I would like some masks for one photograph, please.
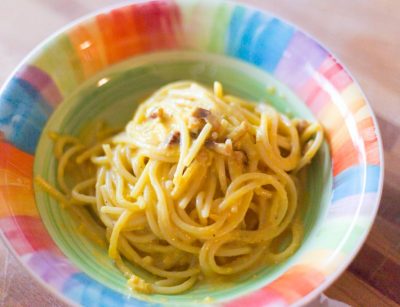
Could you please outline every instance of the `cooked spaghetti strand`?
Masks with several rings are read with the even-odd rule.
[[[221,83],[216,82],[212,90],[190,81],[179,81],[162,87],[142,103],[123,131],[109,137],[111,130],[103,131],[104,124],[99,125],[89,145],[77,138],[56,133],[49,134],[55,143],[54,150],[58,163],[56,174],[58,190],[41,177],[34,179],[38,185],[62,204],[68,206],[80,220],[80,228],[107,243],[109,255],[128,280],[128,287],[144,293],[176,294],[189,290],[200,279],[239,274],[251,270],[256,264],[280,262],[294,253],[302,242],[303,228],[298,212],[299,200],[297,184],[304,168],[312,161],[323,141],[323,129],[319,124],[297,119],[290,119],[266,104],[256,104],[241,98],[225,94]],[[125,263],[127,261],[154,275],[156,280],[151,281],[133,273]]]

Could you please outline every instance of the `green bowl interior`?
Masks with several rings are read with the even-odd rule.
[[[193,52],[163,52],[137,57],[113,66],[88,80],[59,106],[46,124],[36,151],[35,157],[34,174],[42,176],[54,184],[56,175],[56,162],[52,149],[52,142],[47,136],[47,131],[56,131],[69,134],[78,135],[83,128],[99,119],[104,119],[113,126],[122,127],[130,120],[139,102],[153,91],[165,84],[176,80],[187,79],[194,80],[210,86],[215,79],[223,83],[224,91],[257,101],[267,101],[280,111],[290,115],[314,120],[310,111],[288,88],[274,79],[269,74],[241,61],[224,56]],[[312,243],[313,235],[318,229],[323,220],[329,203],[332,184],[331,165],[328,147],[325,143],[309,168],[305,194],[306,203],[304,210],[305,237],[300,249],[291,257],[278,265],[260,268],[258,271],[243,275],[234,282],[218,282],[211,284],[200,284],[188,293],[174,296],[153,295],[149,296],[133,294],[147,300],[174,303],[197,303],[208,295],[217,301],[236,297],[265,285],[281,275]],[[107,255],[107,251],[78,232],[76,224],[70,214],[59,206],[57,202],[39,189],[35,187],[35,195],[38,208],[43,221],[53,239],[65,255],[80,269],[101,283],[124,294],[130,293],[126,286],[126,280]],[[138,274],[147,275],[141,269],[133,268]],[[266,91],[267,86],[275,87],[277,91]]]

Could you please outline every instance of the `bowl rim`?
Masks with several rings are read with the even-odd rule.
[[[379,156],[379,177],[378,188],[371,217],[371,221],[367,225],[364,233],[351,250],[343,259],[337,269],[332,273],[325,277],[321,284],[292,304],[292,306],[303,306],[314,300],[338,279],[344,272],[360,251],[370,233],[379,209],[382,195],[384,179],[384,152],[381,134],[376,116],[364,91],[353,74],[347,67],[340,57],[322,42],[302,27],[274,12],[260,7],[256,5],[246,3],[245,0],[216,0],[220,3],[235,4],[243,7],[264,13],[281,21],[308,37],[314,42],[327,52],[341,65],[343,69],[351,78],[364,101],[369,114],[373,122],[375,133],[377,140]],[[126,0],[110,5],[104,6],[90,12],[70,21],[37,44],[18,64],[10,73],[0,88],[0,97],[12,79],[21,68],[43,50],[43,48],[60,35],[66,32],[70,29],[103,13],[130,5],[149,2],[154,0]],[[0,231],[0,237],[7,249],[33,278],[44,288],[55,296],[59,300],[70,306],[78,306],[78,304],[44,281],[26,264],[16,252],[2,231]],[[162,2],[169,1],[176,2],[174,0],[157,0]],[[204,2],[211,2],[211,0],[207,0]]]

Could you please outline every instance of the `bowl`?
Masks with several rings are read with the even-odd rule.
[[[233,306],[301,305],[310,301],[330,285],[345,269],[360,249],[374,220],[379,204],[383,179],[383,153],[376,120],[360,88],[340,62],[314,39],[296,27],[272,15],[254,8],[228,1],[178,1],[156,0],[133,2],[100,11],[73,23],[52,36],[35,49],[15,70],[0,92],[0,200],[0,233],[5,243],[32,275],[48,290],[67,303],[74,304],[108,306],[114,305],[135,306],[154,304]],[[55,176],[55,161],[50,140],[41,132],[54,131],[76,134],[96,120],[105,119],[113,126],[121,125],[129,119],[142,98],[164,84],[178,79],[191,79],[209,85],[215,80],[221,81],[228,92],[256,100],[266,100],[282,112],[310,119],[317,119],[324,127],[327,141],[312,164],[306,189],[307,207],[304,213],[305,237],[299,250],[291,257],[278,265],[262,268],[229,284],[200,285],[189,292],[176,296],[141,295],[128,291],[125,279],[108,257],[105,249],[80,234],[71,216],[46,194],[33,186],[34,175],[42,175],[54,182]]]

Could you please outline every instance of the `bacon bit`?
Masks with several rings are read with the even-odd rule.
[[[150,114],[149,113],[148,118],[155,119],[160,118],[158,119],[162,119],[164,116],[164,112],[163,108],[157,108],[156,110],[152,110]]]
[[[296,127],[299,134],[300,136],[304,131],[309,125],[308,121],[304,120],[299,120],[297,123]]]
[[[189,132],[191,138],[194,139],[196,139],[198,137],[198,133],[196,133],[192,131]]]
[[[167,139],[166,144],[168,146],[179,144],[180,140],[180,133],[179,131],[175,131],[173,132],[169,135]]]
[[[212,140],[208,139],[207,139],[204,144],[205,144],[206,147],[210,149],[213,149],[214,145],[215,147],[216,142]]]
[[[214,141],[209,139],[205,142],[205,146],[210,149],[222,155],[228,156],[232,155],[233,151],[232,141],[229,139],[226,140],[225,143],[217,143]]]
[[[214,130],[219,131],[221,127],[221,126],[217,117],[212,114],[208,115],[210,116],[207,116],[206,120],[213,126]]]
[[[197,107],[193,112],[192,115],[197,118],[202,118],[204,119],[208,117],[211,113],[211,111],[209,111],[209,110]]]
[[[195,118],[203,119],[208,122],[213,126],[214,130],[220,130],[221,126],[221,125],[219,122],[217,117],[213,115],[211,111],[201,108],[197,108],[193,111],[192,116]]]

